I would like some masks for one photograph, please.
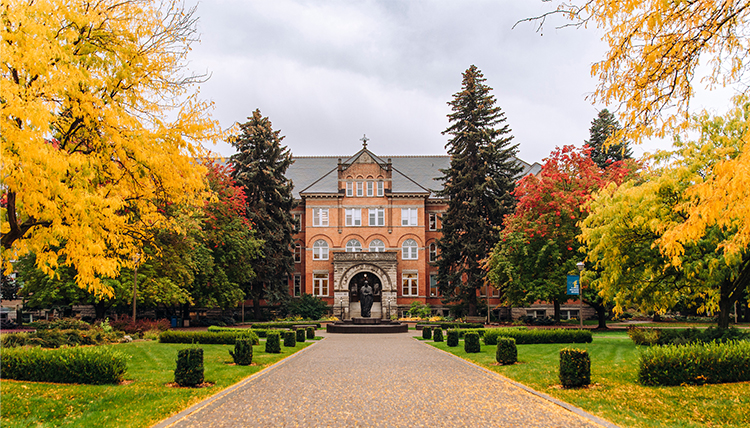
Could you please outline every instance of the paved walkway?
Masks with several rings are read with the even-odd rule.
[[[320,342],[245,381],[233,391],[205,401],[161,423],[158,427],[383,427],[597,427],[595,422],[560,406],[530,393],[481,368],[414,340],[410,334],[352,335],[330,335]]]

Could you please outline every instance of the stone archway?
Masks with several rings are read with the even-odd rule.
[[[361,313],[358,298],[352,298],[352,293],[350,289],[352,285],[358,286],[359,278],[363,277],[365,273],[380,281],[380,295],[374,300],[371,312],[371,318],[383,318],[388,317],[388,308],[392,306],[392,311],[396,309],[396,290],[397,252],[352,253],[336,252],[334,256],[334,314],[343,318],[359,317]]]

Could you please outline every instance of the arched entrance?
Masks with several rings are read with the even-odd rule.
[[[373,291],[373,302],[370,318],[377,318],[389,317],[388,311],[391,305],[396,309],[396,282],[397,256],[395,252],[352,253],[336,252],[334,256],[334,314],[343,318],[357,318],[361,316],[361,309],[359,300],[360,290],[366,274]]]

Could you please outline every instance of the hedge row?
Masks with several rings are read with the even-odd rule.
[[[183,331],[168,331],[162,332],[159,336],[160,343],[184,343],[207,344],[235,344],[236,338],[252,338],[254,346],[259,344],[259,338],[254,332],[248,329],[238,332],[229,331],[217,332]]]
[[[44,348],[58,348],[62,346],[95,345],[114,343],[119,341],[121,334],[113,332],[106,332],[98,326],[89,330],[79,329],[60,330],[56,329],[47,329],[29,333],[24,332],[3,334],[1,337],[2,348],[7,348],[25,346],[40,346]]]
[[[541,344],[564,343],[591,343],[593,339],[591,331],[587,330],[569,329],[527,329],[505,328],[495,328],[491,329],[486,329],[483,337],[486,345],[496,345],[499,337],[509,337],[514,338],[517,344]]]
[[[314,326],[317,328],[321,328],[320,322],[316,321],[286,321],[282,322],[263,322],[251,323],[251,328],[256,329],[282,328],[291,328],[296,325],[309,325]]]
[[[731,341],[726,343],[699,343],[687,345],[671,345],[647,348],[641,355],[639,363],[638,378],[640,383],[647,385],[709,384],[750,381],[750,341]]]
[[[443,329],[480,329],[484,328],[484,324],[480,323],[451,322],[441,322],[431,322],[417,323],[416,326],[439,326]]]
[[[123,378],[126,368],[126,356],[107,347],[77,347],[45,350],[37,347],[3,349],[1,366],[2,378],[25,381],[88,384],[108,384],[120,382]]]
[[[714,341],[724,343],[729,341],[744,340],[750,340],[750,333],[734,328],[720,329],[713,326],[703,330],[695,328],[685,329],[665,329],[643,328],[632,327],[628,329],[628,336],[632,339],[635,344],[648,346],[657,345],[679,345],[693,343],[709,343]]]
[[[209,326],[208,331],[213,333],[222,332],[236,332],[241,333],[250,331],[257,335],[258,337],[263,338],[267,337],[268,331],[275,331],[272,329],[255,329],[241,328],[231,327]],[[280,331],[282,330],[274,330],[276,331]]]

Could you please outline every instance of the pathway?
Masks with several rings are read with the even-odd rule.
[[[414,340],[410,334],[336,335],[330,334],[322,341],[247,380],[232,391],[205,401],[161,423],[157,427],[190,427],[209,428],[232,427],[520,427],[599,427],[595,422],[560,406],[526,391],[481,368]]]

